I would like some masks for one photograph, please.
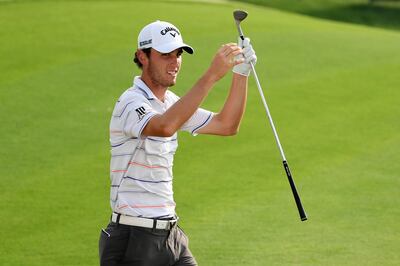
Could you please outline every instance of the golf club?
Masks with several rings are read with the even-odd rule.
[[[305,212],[298,193],[293,179],[282,147],[271,116],[267,103],[265,99],[264,94],[257,75],[253,62],[250,62],[251,67],[257,86],[269,120],[273,133],[283,161],[283,165],[290,184],[291,189],[300,215],[301,221],[307,220],[307,216]],[[233,14],[240,38],[244,41],[244,35],[241,28],[240,23],[248,16],[247,12],[240,10],[234,10]]]

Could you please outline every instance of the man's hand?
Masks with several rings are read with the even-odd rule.
[[[252,62],[254,66],[255,65],[257,60],[257,56],[256,56],[255,52],[250,43],[250,39],[246,37],[243,41],[240,37],[238,43],[238,47],[243,47],[243,53],[236,56],[235,59],[236,60],[244,59],[244,62],[235,66],[232,71],[235,73],[245,76],[249,76],[249,75],[251,71],[251,67],[250,62]]]
[[[229,43],[222,46],[217,52],[207,72],[212,77],[215,82],[222,78],[230,69],[236,65],[243,63],[245,59],[243,57],[235,59],[236,57],[242,53],[242,49],[238,45],[234,43]]]

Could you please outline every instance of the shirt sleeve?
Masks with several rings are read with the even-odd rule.
[[[123,131],[126,136],[136,138],[140,138],[144,128],[152,117],[158,114],[152,107],[149,101],[145,97],[141,97],[137,96],[129,101],[126,105],[125,109],[126,114],[123,118]]]
[[[194,114],[182,125],[181,130],[186,131],[190,133],[194,136],[198,135],[197,131],[205,126],[211,121],[214,114],[213,112],[200,108],[198,108]]]

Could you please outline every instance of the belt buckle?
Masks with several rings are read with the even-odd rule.
[[[169,229],[167,228],[169,224],[168,221],[162,220],[153,219],[153,230],[157,229],[164,230]]]
[[[174,227],[177,223],[179,219],[179,217],[176,217],[172,220],[163,220],[153,219],[153,227],[152,225],[153,230],[158,229],[165,230],[169,230]]]
[[[167,220],[154,220],[154,224],[153,229],[169,230],[177,224],[177,220],[171,220],[173,221]]]

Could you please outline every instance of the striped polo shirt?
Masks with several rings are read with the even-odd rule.
[[[110,167],[110,177],[111,181],[110,202],[113,211],[122,214],[149,218],[170,217],[175,215],[175,203],[173,197],[173,175],[172,170],[173,158],[178,146],[177,133],[170,137],[142,136],[142,130],[154,115],[163,113],[180,98],[172,92],[167,89],[164,102],[159,100],[139,77],[135,77],[133,86],[123,93],[115,105],[112,115],[110,125],[111,160]],[[199,108],[189,120],[179,130],[187,131],[196,136],[196,131],[208,124],[214,116],[212,112]]]

